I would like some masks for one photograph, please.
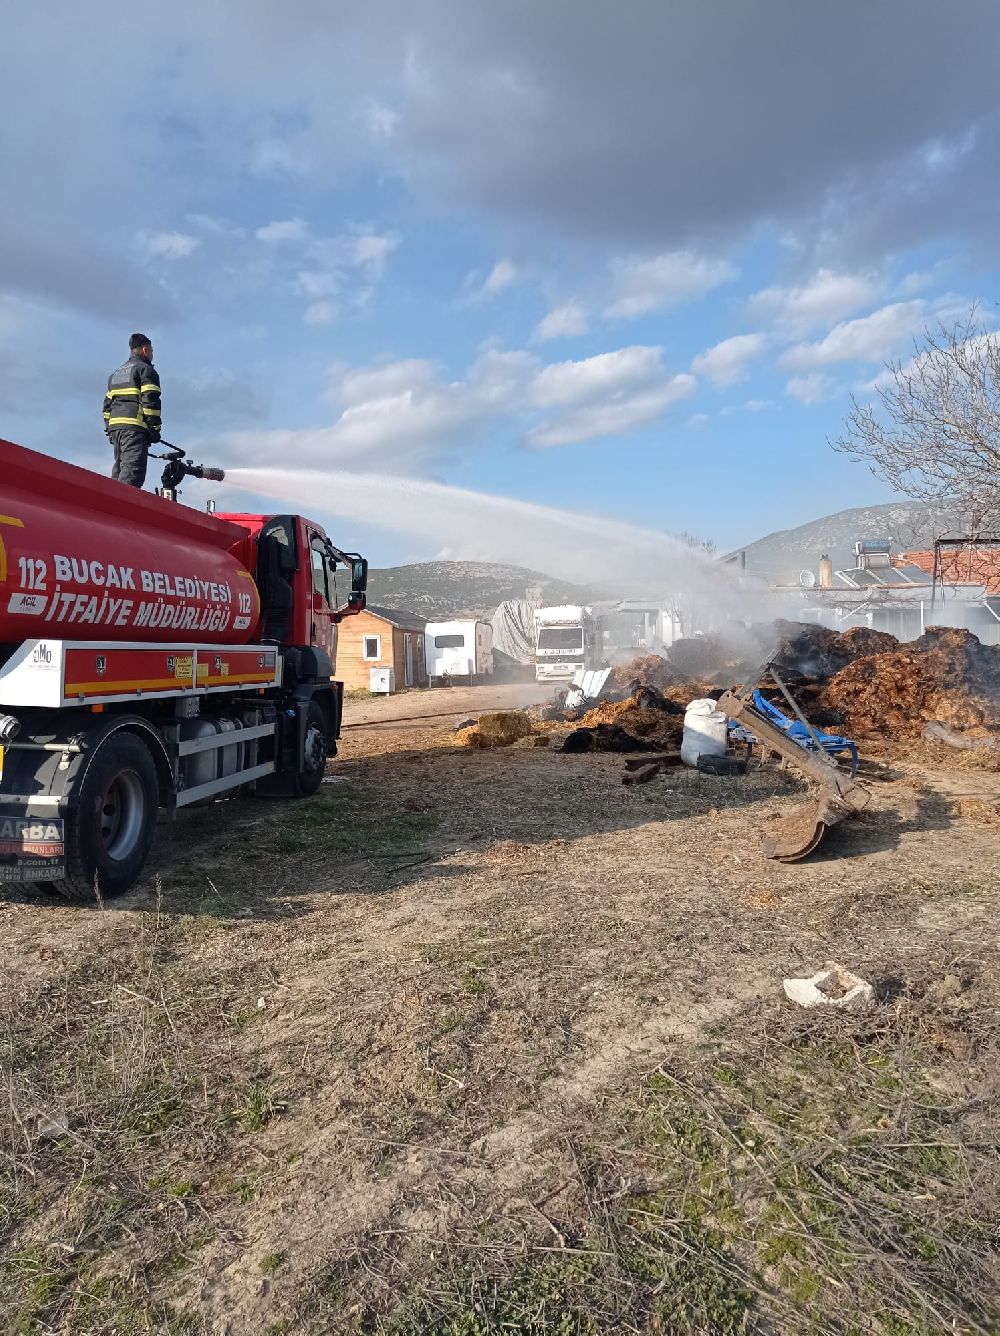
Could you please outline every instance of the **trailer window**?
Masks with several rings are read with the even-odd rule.
[[[463,634],[454,633],[450,634],[436,635],[434,641],[435,648],[439,649],[454,648],[462,648],[465,644],[465,638]]]
[[[541,627],[538,633],[538,648],[552,650],[581,650],[583,646],[583,627]]]
[[[378,634],[373,636],[365,636],[363,639],[363,657],[365,661],[378,661],[381,657],[381,647],[380,642],[381,638]]]

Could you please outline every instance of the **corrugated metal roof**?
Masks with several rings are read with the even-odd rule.
[[[605,669],[593,670],[577,670],[572,679],[572,683],[565,700],[565,707],[571,709],[576,708],[585,700],[598,700],[612,671],[610,667]]]

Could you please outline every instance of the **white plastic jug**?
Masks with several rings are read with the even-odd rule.
[[[714,700],[701,698],[690,703],[685,712],[681,756],[683,763],[696,768],[699,755],[726,755],[728,721],[726,715],[719,711]]]

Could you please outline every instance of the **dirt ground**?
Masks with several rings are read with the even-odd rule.
[[[763,770],[735,780],[673,771],[642,787],[623,787],[620,755],[569,756],[533,746],[475,753],[454,746],[454,724],[469,715],[545,697],[531,687],[455,689],[349,703],[340,756],[316,799],[294,805],[245,800],[216,804],[163,826],[146,881],[123,901],[76,906],[39,892],[0,888],[0,1307],[12,1332],[398,1333],[785,1332],[990,1332],[1000,1323],[998,1097],[1000,776],[910,748],[879,747],[865,766],[874,801],[864,816],[835,829],[810,862],[785,866],[759,857],[760,832],[801,797],[790,773]],[[782,978],[811,974],[833,958],[875,983],[879,1002],[868,1015],[802,1012],[783,999]]]

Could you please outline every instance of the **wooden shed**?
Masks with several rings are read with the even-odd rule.
[[[412,687],[424,687],[428,685],[425,644],[425,620],[403,611],[369,605],[362,613],[345,618],[339,625],[336,672],[347,689],[369,688],[371,668],[394,668],[396,690]]]

